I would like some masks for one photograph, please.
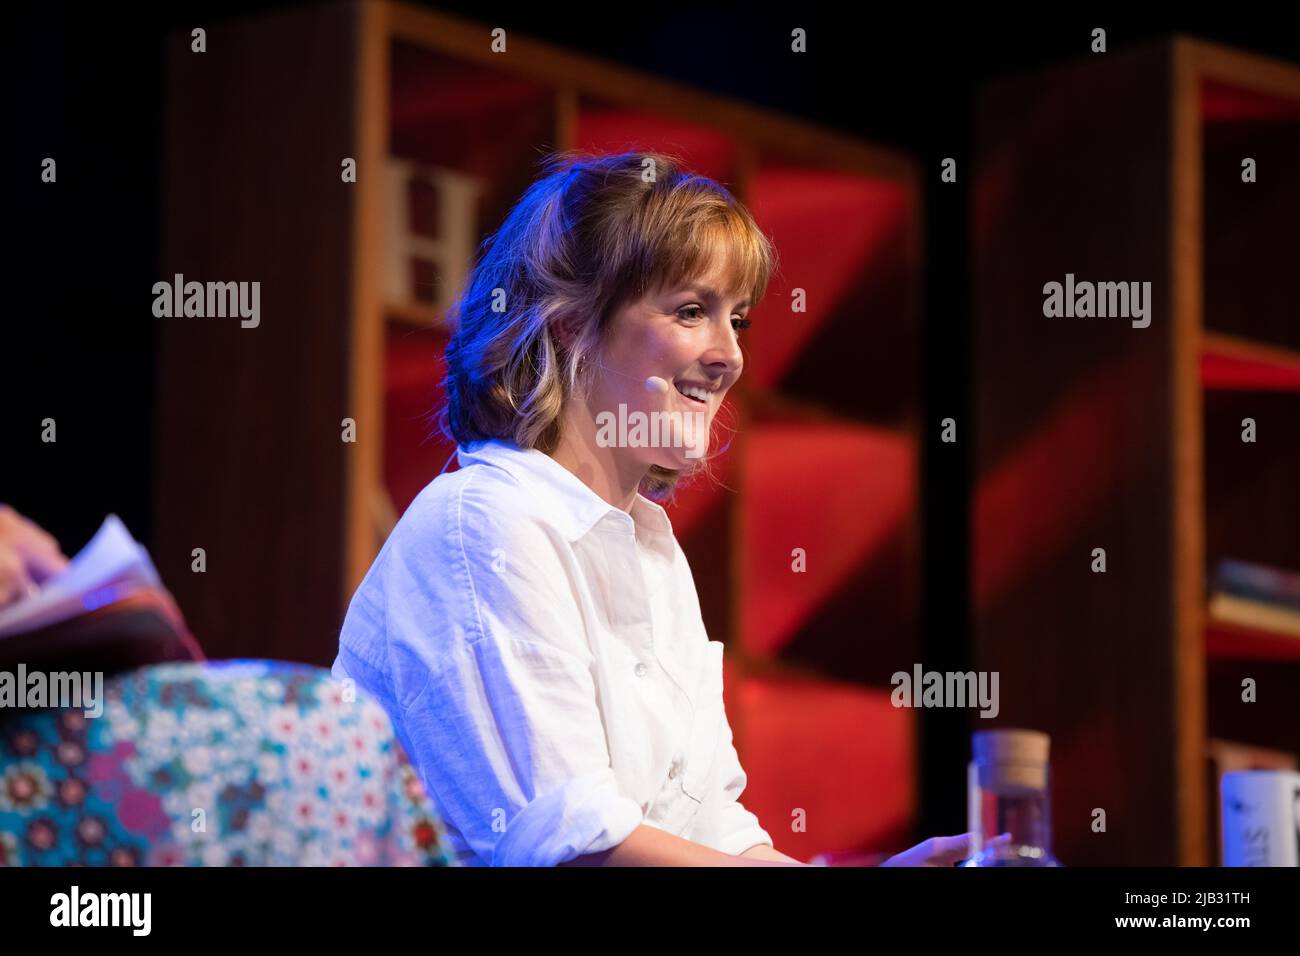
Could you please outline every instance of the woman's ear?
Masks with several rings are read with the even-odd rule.
[[[566,352],[571,351],[578,336],[577,318],[569,314],[562,314],[555,317],[553,328],[557,342]]]

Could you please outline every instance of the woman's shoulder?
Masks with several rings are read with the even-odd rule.
[[[519,546],[552,538],[554,529],[537,496],[530,493],[511,476],[497,469],[474,466],[439,476],[424,487],[399,519],[390,538],[400,547],[421,543],[442,542],[451,547]]]

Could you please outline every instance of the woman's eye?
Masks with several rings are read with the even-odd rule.
[[[677,310],[677,314],[685,319],[692,320],[698,320],[703,311],[702,307],[697,305],[688,305]],[[744,317],[736,316],[731,319],[733,329],[738,333],[749,328],[751,324],[751,320]]]

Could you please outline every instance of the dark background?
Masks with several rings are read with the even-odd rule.
[[[14,136],[6,151],[6,284],[11,295],[0,352],[0,499],[47,527],[71,555],[111,511],[148,544],[154,365],[150,288],[157,276],[163,37],[172,31],[284,5],[264,3],[176,3],[154,10],[116,6],[110,11],[46,4],[8,12],[5,89]],[[972,96],[991,77],[1089,54],[1090,30],[1105,27],[1111,52],[1176,31],[1292,60],[1300,60],[1297,32],[1252,10],[1237,18],[1093,13],[1086,18],[1035,11],[1030,22],[990,10],[955,15],[919,4],[909,14],[861,15],[838,5],[755,13],[714,6],[686,11],[626,4],[554,7],[538,5],[435,3],[424,4],[691,85],[772,108],[907,151],[921,161],[925,179],[924,420],[971,423],[968,298],[968,197]],[[935,670],[968,670],[968,544],[969,440],[946,445],[928,428],[924,453],[924,660]],[[921,827],[928,833],[960,832],[964,821],[965,713],[926,708]],[[47,155],[58,159],[58,188],[39,183],[40,160]],[[789,30],[806,27],[810,52],[800,57],[789,53]],[[958,160],[958,183],[939,183],[939,162],[950,155]],[[57,420],[58,443],[40,442],[40,420]]]

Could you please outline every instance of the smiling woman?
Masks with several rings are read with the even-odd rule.
[[[804,865],[774,849],[772,838],[739,799],[747,784],[723,703],[723,645],[705,631],[691,570],[662,505],[682,475],[708,467],[683,445],[601,440],[598,420],[611,412],[702,416],[710,426],[744,366],[739,337],[770,278],[775,253],[748,213],[725,188],[658,154],[556,157],[488,240],[453,314],[442,423],[458,443],[459,470],[431,481],[406,510],[352,599],[340,638],[334,676],[353,679],[384,704],[438,811],[457,861],[465,865]],[[900,865],[951,864],[966,845],[929,841],[893,860]]]
[[[725,188],[659,154],[554,157],[485,245],[453,314],[441,424],[457,442],[460,469],[431,481],[406,510],[352,599],[340,638],[334,676],[353,679],[385,706],[442,819],[456,861],[465,865],[805,865],[783,854],[740,798],[747,785],[723,702],[723,645],[707,635],[691,570],[662,505],[683,476],[708,467],[683,444],[601,440],[598,420],[611,412],[703,416],[707,431],[744,367],[739,338],[771,277],[776,253],[749,213]],[[924,843],[890,860],[897,865],[951,865],[967,848],[962,837]]]
[[[707,469],[709,431],[744,362],[738,339],[773,270],[774,251],[748,212],[725,188],[660,154],[557,155],[486,242],[463,294],[453,309],[441,425],[457,441],[460,470],[433,480],[405,512],[350,603],[334,674],[355,679],[386,706],[443,819],[458,861],[467,865],[643,864],[658,865],[792,865],[739,799],[746,784],[722,701],[722,645],[706,634],[690,569],[662,505],[682,476]],[[615,440],[602,439],[598,422],[617,411],[622,418],[690,419],[697,434],[688,441],[639,441],[625,427]]]

